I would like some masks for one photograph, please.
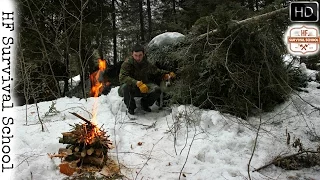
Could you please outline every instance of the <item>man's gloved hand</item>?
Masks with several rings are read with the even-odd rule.
[[[147,84],[145,84],[141,81],[137,81],[136,86],[137,84],[138,89],[139,88],[141,93],[147,93],[148,91],[148,87],[145,85]]]
[[[170,73],[164,75],[163,79],[166,80],[173,79],[177,76],[176,75],[174,72],[170,72]]]

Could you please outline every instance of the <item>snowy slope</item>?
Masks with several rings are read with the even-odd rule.
[[[55,101],[58,113],[46,115],[52,102],[45,102],[39,103],[40,116],[45,123],[45,132],[41,132],[41,127],[39,123],[35,105],[29,105],[26,113],[26,106],[15,107],[16,114],[15,123],[16,128],[14,143],[15,162],[14,175],[15,179],[32,179],[36,180],[51,179],[61,179],[67,176],[60,174],[58,167],[60,159],[50,159],[46,153],[57,153],[58,149],[66,146],[58,143],[58,138],[62,137],[61,133],[72,130],[69,124],[82,122],[76,117],[68,112],[75,112],[90,119],[88,112],[92,113],[93,101],[98,100],[98,113],[97,117],[98,125],[102,125],[108,132],[116,147],[110,154],[111,158],[120,162],[125,179],[179,179],[179,174],[181,170],[186,177],[181,176],[181,179],[195,179],[199,180],[218,179],[226,179],[231,180],[248,178],[247,166],[253,149],[260,117],[255,117],[246,122],[230,115],[211,110],[200,110],[191,106],[181,106],[173,107],[171,112],[164,110],[158,112],[156,104],[152,108],[154,112],[139,115],[139,119],[135,121],[129,120],[125,115],[125,109],[122,99],[117,95],[117,87],[112,89],[108,95],[97,98],[90,98],[86,101],[75,98],[61,98]],[[298,150],[286,144],[286,130],[294,138],[300,138],[305,148],[316,149],[320,142],[315,141],[316,136],[320,137],[320,112],[301,100],[301,98],[315,106],[320,107],[320,92],[318,83],[310,82],[306,89],[309,93],[303,92],[298,95],[293,94],[290,100],[276,108],[274,112],[263,114],[261,118],[262,123],[255,152],[251,162],[250,171],[263,166],[279,155],[295,154]],[[259,171],[250,173],[252,179],[320,179],[319,166],[296,171],[286,171],[273,165]],[[142,142],[141,147],[136,144]]]

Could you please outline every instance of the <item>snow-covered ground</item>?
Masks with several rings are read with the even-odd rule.
[[[53,102],[45,102],[39,103],[40,116],[45,124],[45,133],[41,130],[35,105],[29,105],[26,112],[26,106],[15,107],[15,119],[14,150],[15,158],[14,179],[32,179],[36,180],[61,179],[67,176],[60,173],[58,167],[60,159],[50,159],[46,153],[57,153],[58,149],[66,146],[58,142],[62,132],[71,131],[69,124],[84,123],[68,112],[75,112],[89,119],[92,112],[94,101],[98,100],[98,108],[97,117],[98,125],[102,125],[107,131],[116,148],[111,151],[110,155],[115,161],[120,162],[125,179],[179,179],[180,170],[183,174],[180,179],[200,180],[219,179],[225,180],[248,179],[248,165],[254,145],[260,117],[254,117],[245,122],[233,116],[212,110],[200,110],[191,106],[173,106],[171,111],[166,110],[158,111],[156,105],[152,106],[153,112],[139,115],[137,120],[133,121],[128,119],[125,114],[125,108],[122,98],[117,95],[117,86],[106,96],[102,95],[98,98],[90,98],[86,100],[74,98],[61,98],[56,100],[55,108],[58,112],[49,114],[49,108]],[[314,150],[320,145],[314,138],[320,137],[320,112],[305,102],[320,108],[320,93],[319,84],[315,82],[309,82],[306,92],[302,92],[297,95],[293,94],[290,100],[276,108],[273,112],[262,114],[261,119],[261,126],[255,151],[250,166],[251,179],[320,179],[320,166],[305,169],[292,171],[287,171],[273,165],[256,172],[251,171],[268,163],[278,156],[296,153],[298,149],[286,144],[287,138],[286,132],[291,135],[291,143],[299,137],[304,147]],[[137,142],[143,142],[140,147]]]
[[[300,61],[299,57],[295,59],[294,60],[293,55],[287,54],[283,56],[283,60],[287,66],[293,67],[296,68],[300,68],[300,69],[302,72],[303,73],[310,79],[314,81],[316,80],[316,77],[317,71],[309,69],[308,70],[305,63],[300,63]]]
[[[98,98],[88,98],[87,100],[75,98],[62,98],[55,100],[55,107],[57,111],[49,111],[52,101],[39,103],[39,115],[46,127],[43,133],[38,118],[36,106],[32,105],[15,107],[15,117],[14,144],[13,151],[15,155],[15,167],[13,173],[14,179],[30,179],[35,180],[62,179],[67,176],[59,172],[60,159],[50,159],[46,153],[57,153],[58,149],[67,146],[59,143],[59,138],[62,132],[69,132],[72,124],[84,122],[68,112],[75,112],[90,120],[95,101],[98,101],[97,114],[97,122],[99,126],[103,125],[109,134],[116,148],[110,151],[110,157],[120,163],[121,171],[125,179],[158,179],[171,180],[177,179],[200,180],[228,180],[249,179],[248,172],[248,166],[254,147],[256,147],[250,165],[250,173],[251,179],[290,179],[294,180],[303,179],[320,179],[320,167],[316,166],[311,168],[292,171],[288,171],[272,165],[257,172],[252,171],[270,162],[279,155],[283,156],[297,153],[297,149],[292,147],[292,143],[299,138],[305,149],[317,150],[320,140],[320,94],[319,83],[311,81],[305,91],[293,94],[289,100],[275,108],[273,112],[263,114],[259,117],[253,117],[245,121],[230,115],[211,110],[203,110],[190,106],[173,106],[171,111],[167,110],[158,110],[156,105],[152,106],[153,112],[145,114],[140,113],[137,120],[129,120],[125,114],[126,109],[121,97],[117,93],[118,87],[113,88],[107,96],[103,95]],[[159,45],[167,42],[174,43],[184,35],[170,33],[166,33],[154,39],[149,45]],[[296,62],[294,67],[300,67],[303,72],[309,76],[311,80],[315,80],[315,72],[308,69],[303,65]],[[286,63],[291,62],[292,58],[288,55],[283,57]],[[290,145],[287,145],[287,133],[291,136]],[[261,125],[256,144],[257,131],[261,118]],[[165,40],[173,37],[173,42]]]

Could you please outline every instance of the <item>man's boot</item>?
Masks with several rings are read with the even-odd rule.
[[[128,109],[128,113],[131,115],[134,115],[134,109]]]
[[[148,105],[144,100],[142,97],[141,102],[141,107],[143,110],[147,112],[151,112],[151,110]]]

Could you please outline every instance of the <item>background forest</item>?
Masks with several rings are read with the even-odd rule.
[[[290,1],[281,0],[84,0],[15,0],[19,27],[15,70],[16,74],[14,91],[15,103],[14,112],[16,128],[12,128],[15,162],[14,173],[15,179],[96,179],[117,178],[111,174],[82,173],[69,177],[62,173],[60,166],[62,159],[51,159],[47,156],[59,152],[61,148],[68,148],[57,139],[70,130],[74,123],[84,123],[79,116],[92,121],[96,118],[98,125],[105,129],[115,148],[108,152],[108,159],[116,161],[119,166],[116,172],[123,179],[284,179],[319,179],[320,149],[320,121],[319,117],[320,103],[320,56],[296,57],[288,54],[283,34],[291,24],[288,7]],[[174,71],[177,75],[165,97],[170,106],[162,108],[154,104],[150,113],[141,112],[141,107],[137,107],[137,121],[128,119],[122,97],[118,96],[118,85],[117,74],[121,63],[130,55],[132,46],[137,43],[143,44],[146,48],[148,60],[163,69]],[[94,98],[89,98],[90,85],[89,76],[98,70],[97,62],[99,58],[108,60],[107,75],[112,84],[109,94]],[[165,46],[150,42],[166,32],[178,32],[184,35]],[[86,146],[74,154],[81,154],[86,157]],[[76,168],[82,168],[82,162]]]
[[[283,32],[290,23],[288,19],[288,2],[281,0],[175,0],[112,0],[108,1],[88,0],[17,0],[20,27],[18,36],[19,40],[16,71],[18,76],[15,88],[16,97],[24,104],[56,99],[60,97],[68,96],[87,97],[88,91],[86,82],[90,74],[97,70],[97,58],[107,59],[110,76],[116,76],[112,69],[117,69],[118,62],[122,61],[129,56],[132,45],[136,43],[146,44],[154,37],[164,32],[179,32],[187,36],[186,41],[167,48],[149,49],[149,59],[167,69],[173,70],[178,73],[177,90],[172,96],[174,101],[183,104],[192,104],[205,108],[217,109],[244,117],[258,109],[270,110],[275,104],[282,102],[291,91],[304,84],[306,80],[301,77],[299,71],[283,66],[282,57],[286,52],[286,48],[282,41]],[[81,79],[78,94],[70,91],[70,78],[80,74]],[[279,10],[281,10],[267,19],[262,18],[255,21],[244,22],[245,19]],[[263,83],[261,91],[256,82]],[[210,31],[220,30],[209,36]],[[317,56],[311,60],[318,62]]]

